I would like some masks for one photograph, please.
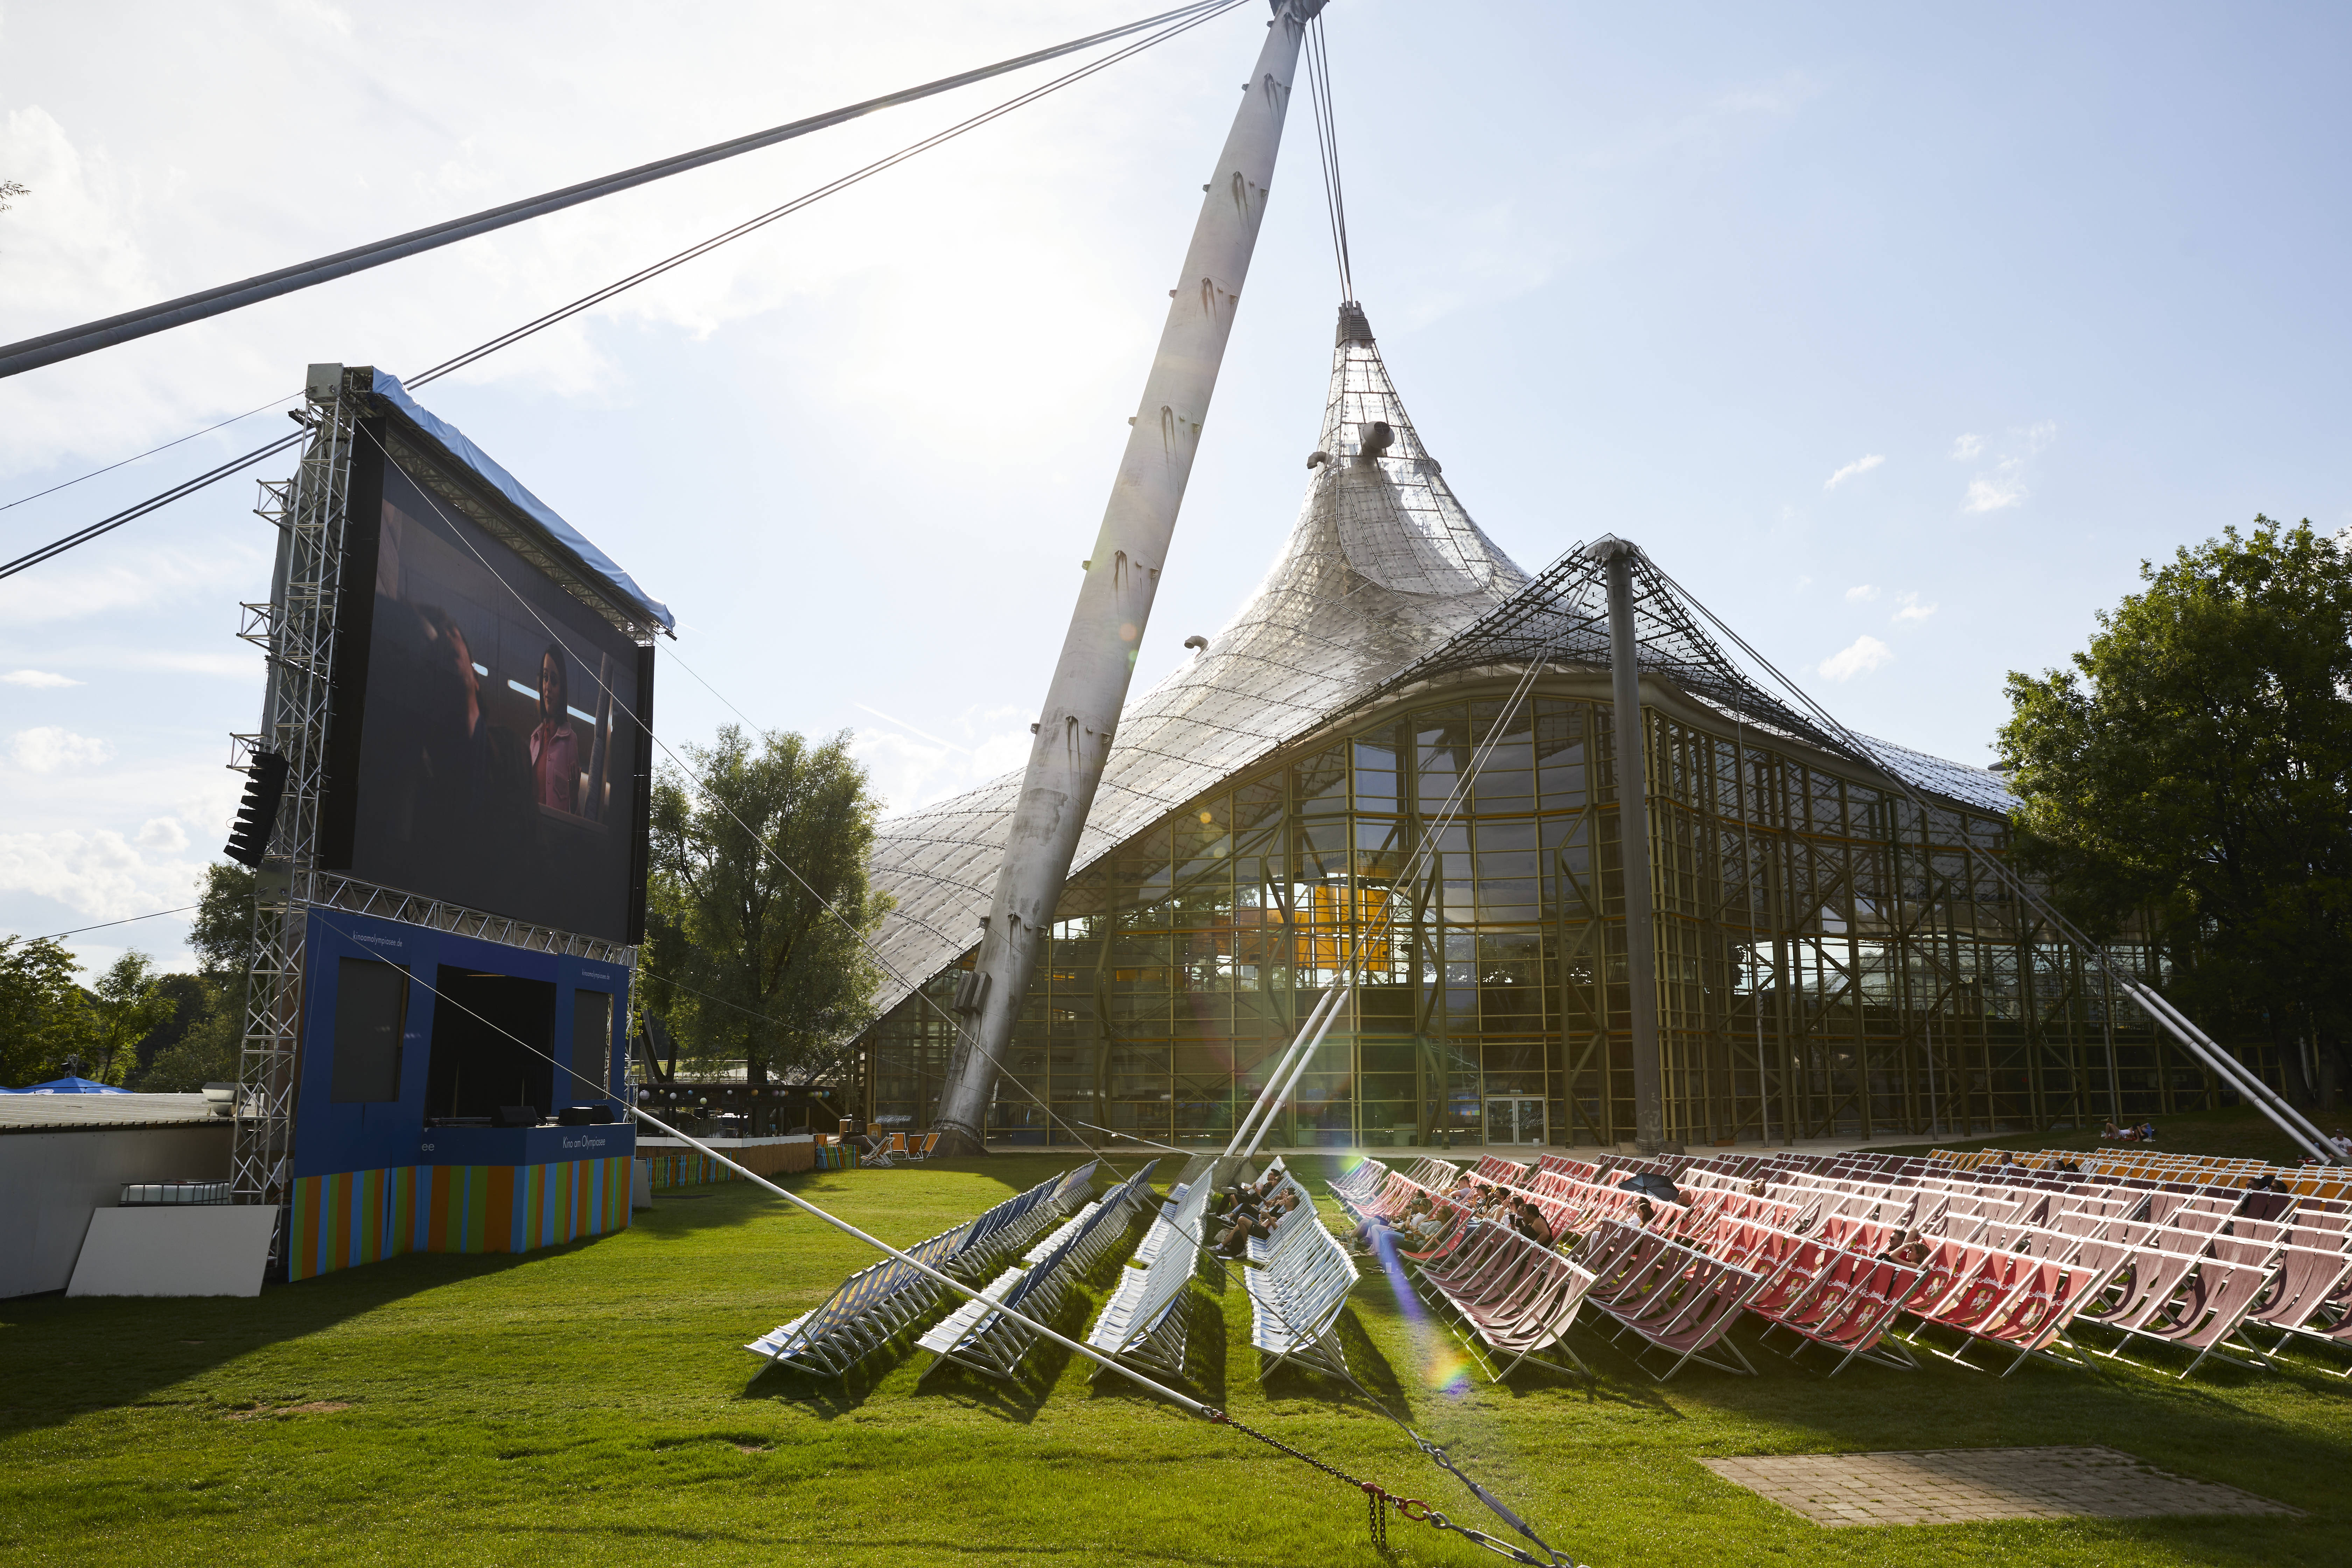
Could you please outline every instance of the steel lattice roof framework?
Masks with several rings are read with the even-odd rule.
[[[1237,773],[1295,743],[1448,676],[1521,673],[1533,659],[1580,673],[1609,666],[1605,591],[1598,562],[1580,544],[1532,579],[1472,521],[1423,444],[1395,391],[1360,307],[1342,305],[1327,408],[1300,516],[1275,564],[1243,607],[1196,658],[1128,707],[1071,869],[1074,878],[1113,849]],[[881,825],[872,858],[875,883],[898,900],[878,937],[879,953],[891,971],[877,1000],[885,1012],[977,943],[1022,777],[1018,771]],[[2004,812],[2012,802],[1993,774],[1875,741],[1864,757],[1754,682],[1701,628],[1698,616],[1651,562],[1636,556],[1636,613],[1641,667],[1727,716],[1971,806]]]

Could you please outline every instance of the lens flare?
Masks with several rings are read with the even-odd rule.
[[[1384,1227],[1374,1231],[1374,1247],[1408,1330],[1424,1384],[1431,1390],[1453,1395],[1467,1394],[1474,1386],[1473,1367],[1445,1328],[1430,1318],[1417,1292],[1412,1288],[1398,1253],[1395,1232]]]

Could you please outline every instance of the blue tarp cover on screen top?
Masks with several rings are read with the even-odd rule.
[[[666,606],[649,597],[624,570],[454,426],[416,404],[396,377],[381,369],[374,370],[373,391],[399,407],[412,420],[542,527],[623,596],[674,633],[675,618]]]

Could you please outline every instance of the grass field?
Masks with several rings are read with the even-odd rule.
[[[916,1384],[928,1355],[887,1354],[848,1389],[759,1370],[739,1345],[815,1301],[867,1257],[854,1244],[743,1184],[669,1196],[624,1235],[519,1258],[412,1256],[236,1300],[0,1301],[0,1563],[48,1564],[433,1563],[1374,1563],[1360,1494],[1242,1438],[1085,1376],[1086,1363],[1041,1353],[1031,1387],[1014,1392],[956,1374]],[[1601,1375],[1594,1386],[1527,1374],[1500,1388],[1460,1375],[1460,1360],[1373,1276],[1359,1287],[1345,1331],[1358,1374],[1580,1560],[1603,1568],[1705,1563],[2341,1564],[2352,1560],[2352,1386],[2316,1373],[2204,1372],[2189,1384],[2121,1365],[2101,1376],[2035,1366],[2004,1381],[1937,1362],[1916,1374],[1865,1367],[1831,1381],[1750,1347],[1759,1379],[1691,1371],[1661,1389],[1588,1335],[1580,1347]],[[1827,1531],[1715,1478],[1700,1456],[2082,1442],[2111,1445],[2186,1475],[2235,1485],[2309,1510],[2302,1519],[2104,1521]],[[1261,1390],[1238,1279],[1222,1294],[1201,1283],[1192,1359],[1202,1395],[1335,1464],[1483,1525],[1492,1521],[1362,1402],[1303,1376]],[[1043,1158],[796,1177],[803,1194],[900,1243],[929,1234],[1055,1169]],[[1500,1561],[1425,1529],[1397,1526],[1395,1563],[1463,1564]],[[1103,1290],[1073,1299],[1064,1327],[1083,1325]]]

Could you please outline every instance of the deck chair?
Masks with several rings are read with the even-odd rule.
[[[1291,1362],[1352,1382],[1335,1330],[1358,1275],[1354,1262],[1336,1238],[1307,1211],[1307,1223],[1285,1226],[1268,1246],[1266,1255],[1244,1274],[1252,1309],[1252,1342],[1266,1359],[1260,1368],[1261,1382]]]
[[[1136,1255],[1141,1266],[1124,1268],[1116,1289],[1086,1338],[1088,1345],[1114,1357],[1177,1376],[1183,1374],[1189,1320],[1190,1282],[1196,1272],[1209,1188],[1204,1182],[1176,1189],[1173,1201],[1159,1214]],[[1108,1370],[1097,1364],[1092,1377]]]

